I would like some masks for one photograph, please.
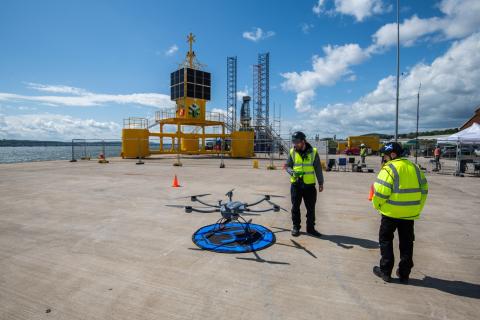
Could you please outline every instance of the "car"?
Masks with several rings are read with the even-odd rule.
[[[344,153],[347,155],[357,155],[357,157],[360,153],[360,149],[358,147],[354,147],[352,148],[348,148],[344,150]]]

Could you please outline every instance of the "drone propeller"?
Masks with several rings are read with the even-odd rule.
[[[187,206],[183,205],[176,205],[166,204],[168,205],[164,205],[168,207],[180,208],[184,208]]]
[[[211,195],[210,193],[206,193],[204,194],[200,194],[187,196],[176,198],[177,199],[185,199],[192,198],[190,199],[194,198],[205,197],[203,196]]]
[[[285,198],[285,196],[280,195],[276,195],[266,194],[256,193],[256,195],[260,195],[265,197],[268,200],[270,200],[270,198]]]
[[[278,211],[282,210],[286,212],[288,212],[288,210],[269,200],[265,200],[274,207],[274,211],[278,212]]]

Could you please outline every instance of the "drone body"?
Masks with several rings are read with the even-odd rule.
[[[230,220],[238,220],[238,217],[239,219],[241,213],[245,212],[246,207],[244,202],[236,201],[230,201],[220,206],[220,210],[221,216],[225,219],[232,221]]]
[[[223,225],[232,221],[237,221],[246,225],[246,230],[248,230],[248,225],[251,221],[251,220],[247,222],[242,216],[249,215],[259,215],[259,213],[270,212],[268,211],[278,212],[281,210],[287,211],[287,210],[270,201],[270,197],[282,197],[284,196],[268,195],[263,195],[263,197],[257,201],[250,203],[232,200],[233,194],[233,188],[224,195],[228,197],[227,201],[218,200],[218,204],[212,204],[202,201],[200,198],[211,194],[204,194],[188,196],[185,198],[189,198],[193,202],[197,202],[207,207],[208,208],[196,208],[190,205],[168,205],[166,206],[184,208],[186,213],[198,212],[203,213],[207,213],[220,212],[221,217],[216,223],[220,225]],[[255,209],[251,208],[263,202],[267,202],[272,206],[264,209]]]

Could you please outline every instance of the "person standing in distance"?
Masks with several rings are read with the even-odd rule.
[[[361,164],[364,165],[365,163],[365,159],[367,155],[367,150],[366,145],[362,143],[360,146],[360,150]]]
[[[303,132],[297,131],[292,136],[292,142],[294,146],[290,151],[286,166],[286,170],[290,176],[291,187],[290,190],[291,194],[292,210],[291,209],[293,226],[291,233],[295,237],[300,236],[301,222],[301,217],[300,206],[303,198],[307,211],[306,218],[307,216],[306,229],[308,234],[318,237],[322,236],[315,228],[315,208],[317,196],[315,185],[318,180],[319,193],[323,191],[323,187],[324,179],[320,159],[316,148],[312,147],[306,140],[306,136]]]

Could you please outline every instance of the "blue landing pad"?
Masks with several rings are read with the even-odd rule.
[[[192,241],[200,248],[206,250],[222,253],[243,253],[261,250],[266,248],[274,244],[276,239],[274,233],[265,227],[257,224],[249,224],[249,228],[248,236],[244,229],[245,225],[238,223],[226,223],[222,227],[218,224],[214,224],[205,226],[197,230],[192,237]]]

